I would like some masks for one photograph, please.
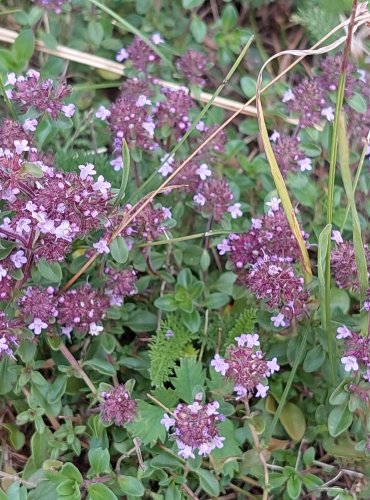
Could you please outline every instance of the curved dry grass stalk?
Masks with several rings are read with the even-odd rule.
[[[304,57],[311,55],[315,55],[327,53],[344,43],[347,39],[347,34],[341,37],[331,44],[318,48],[331,34],[339,29],[347,27],[351,22],[350,18],[340,24],[310,49],[306,50],[287,50],[279,52],[268,59],[264,64],[259,72],[256,87],[257,91],[256,96],[256,104],[259,126],[264,147],[267,159],[270,165],[272,175],[287,218],[292,232],[295,237],[300,249],[302,266],[307,280],[311,281],[312,273],[308,252],[293,208],[285,182],[278,165],[271,144],[268,134],[264,116],[264,112],[261,100],[261,94],[263,89],[261,89],[263,73],[267,65],[273,60],[284,55],[291,55],[299,57],[292,65],[298,64]],[[366,11],[361,9],[356,13],[355,22],[353,29],[354,32],[361,26],[368,23],[370,19],[370,15],[366,7]]]
[[[124,76],[125,66],[117,62],[98,56],[84,52],[61,45],[57,45],[54,49],[48,47],[40,40],[36,40],[36,49],[41,52],[92,67],[110,72],[119,75]],[[256,108],[252,106],[243,106],[243,103],[226,98],[220,97],[216,97],[213,102],[214,106],[230,111],[242,110],[239,112],[244,115],[255,117],[257,116]],[[7,43],[12,44],[18,36],[18,32],[4,28],[0,28],[0,41]],[[192,98],[202,103],[207,103],[212,99],[212,94],[205,92],[200,92],[199,96],[191,93]],[[158,83],[163,86],[168,88],[175,89],[184,88],[184,86],[176,83],[158,79]]]

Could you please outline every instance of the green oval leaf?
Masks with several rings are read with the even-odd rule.
[[[123,493],[136,497],[140,497],[144,495],[145,489],[142,483],[136,478],[131,476],[122,475],[118,479],[119,486]]]
[[[302,411],[298,406],[291,402],[287,402],[284,406],[281,412],[280,419],[281,423],[289,436],[296,441],[300,441],[305,433],[306,428],[306,424],[305,417]]]
[[[330,413],[328,419],[328,431],[332,437],[336,437],[342,433],[351,425],[353,417],[352,413],[348,409],[347,405],[343,406],[338,406],[333,409]]]

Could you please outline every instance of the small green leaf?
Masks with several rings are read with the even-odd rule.
[[[35,49],[35,37],[33,32],[30,28],[21,32],[16,39],[12,47],[12,51],[14,54],[20,67],[24,66],[31,58]]]
[[[94,358],[84,362],[84,366],[87,366],[95,370],[104,375],[111,376],[115,376],[116,374],[116,370],[112,364],[107,361],[104,360],[99,358]]]
[[[223,293],[217,292],[209,295],[206,300],[204,304],[206,308],[213,309],[218,309],[224,306],[230,302],[230,297]]]
[[[129,252],[128,248],[124,239],[122,236],[117,236],[112,242],[110,245],[110,249],[111,253],[112,256],[115,261],[121,264],[125,263],[128,260]]]
[[[141,497],[145,494],[145,489],[141,481],[134,477],[125,475],[121,475],[118,479],[118,483],[123,493],[136,497]]]
[[[80,484],[83,482],[83,478],[80,472],[74,464],[70,463],[65,463],[62,468],[60,473],[65,477],[71,480]]]
[[[220,494],[220,486],[219,482],[216,478],[212,472],[202,469],[200,469],[195,471],[199,477],[200,486],[205,492],[211,496],[216,497]]]
[[[306,428],[306,424],[305,417],[302,411],[298,406],[291,402],[287,402],[284,406],[281,412],[280,417],[280,421],[286,431],[291,438],[295,441],[300,441],[305,433]]]
[[[367,104],[366,101],[363,96],[357,93],[347,100],[351,108],[358,112],[362,114],[366,112],[367,108]]]
[[[186,9],[192,9],[198,7],[200,7],[204,2],[204,0],[182,0],[182,6]]]
[[[287,485],[287,492],[288,494],[290,499],[294,500],[300,497],[302,485],[301,480],[298,475],[294,473],[288,478]]]
[[[329,399],[329,403],[334,406],[341,406],[347,403],[349,399],[350,395],[345,389],[345,385],[347,385],[348,381],[349,380],[342,380],[340,383],[334,390],[331,394]]]
[[[93,450],[90,450],[88,454],[89,462],[91,466],[91,471],[94,476],[98,476],[98,475],[111,472],[110,459],[110,455],[108,449],[97,448]]]
[[[57,262],[48,262],[44,259],[42,259],[38,262],[37,267],[42,277],[43,277],[52,283],[60,283],[62,276],[62,270],[60,264]]]
[[[317,345],[317,346],[309,350],[306,355],[303,365],[303,370],[308,373],[314,372],[321,367],[324,362],[325,358],[325,353],[321,346],[322,345]]]
[[[207,26],[205,22],[201,20],[198,16],[195,15],[192,20],[190,26],[190,30],[193,36],[197,43],[202,43],[204,40],[206,36],[207,32]]]
[[[122,151],[123,168],[122,171],[121,185],[118,193],[115,200],[114,205],[118,206],[124,198],[129,176],[130,170],[130,155],[127,143],[125,140],[123,140]]]
[[[92,500],[118,500],[118,497],[105,485],[101,483],[93,483],[88,486],[89,499]]]
[[[353,416],[346,405],[338,406],[333,409],[330,413],[328,419],[328,428],[329,434],[333,437],[337,437],[347,429],[352,424]]]
[[[247,76],[241,78],[240,82],[241,88],[245,96],[249,98],[255,95],[256,91],[256,82],[254,78]]]

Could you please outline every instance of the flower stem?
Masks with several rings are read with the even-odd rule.
[[[263,468],[264,474],[264,480],[262,500],[268,500],[269,484],[269,474],[266,460],[261,447],[258,436],[257,432],[254,426],[247,421],[250,430],[255,448],[259,455],[259,458]],[[246,413],[250,417],[250,411],[248,399],[245,399],[244,402]]]
[[[346,80],[353,28],[355,21],[357,5],[357,0],[354,0],[352,9],[351,18],[348,28],[348,33],[343,55],[343,60],[341,73],[338,85],[336,100],[335,116],[333,125],[330,154],[327,202],[327,216],[326,220],[327,224],[332,224],[333,218],[335,176],[337,161],[339,124],[340,116],[343,105]],[[335,369],[335,348],[331,322],[331,269],[330,265],[331,247],[331,240],[329,237],[327,247],[325,273],[325,320],[330,370],[331,381],[334,386],[336,376]]]
[[[65,345],[65,344],[61,343],[60,348],[60,350],[64,356],[73,368],[77,371],[80,376],[84,381],[91,391],[94,397],[96,397],[98,393],[97,389],[96,388],[91,380],[71,353]]]
[[[307,340],[309,330],[310,330],[312,315],[309,320],[304,334],[297,354],[291,371],[286,385],[280,400],[271,424],[268,429],[265,439],[266,443],[269,442],[274,432],[277,423],[280,417],[282,410],[284,407],[298,367],[301,362],[302,357],[304,352]]]

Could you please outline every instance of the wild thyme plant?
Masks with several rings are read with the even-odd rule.
[[[263,33],[287,27],[281,2],[220,3],[197,0],[122,3],[91,0],[37,1],[8,3],[0,11],[0,24],[17,31],[14,43],[0,48],[0,438],[1,442],[0,499],[97,499],[139,498],[171,499],[242,498],[369,498],[370,360],[368,321],[370,294],[367,290],[369,258],[367,221],[369,216],[367,151],[370,125],[369,74],[365,58],[349,48],[370,18],[366,2],[353,4],[352,11],[341,12],[328,1],[314,6],[314,13],[328,9],[338,24],[326,49],[298,52],[290,47],[296,37],[276,37],[273,51]],[[257,73],[274,50],[286,49],[295,56],[309,55],[304,67],[271,61],[261,95]],[[289,23],[301,22],[311,39],[315,35],[307,18],[307,1],[290,11]],[[214,90],[224,78],[225,99],[217,99]],[[201,101],[212,98],[208,111],[201,113]],[[337,42],[346,30],[344,54]],[[306,34],[300,43],[311,49]],[[230,109],[237,110],[229,127]],[[257,108],[250,107],[257,92]]]

